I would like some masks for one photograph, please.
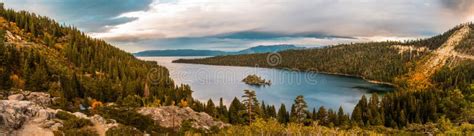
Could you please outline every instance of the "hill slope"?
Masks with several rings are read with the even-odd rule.
[[[91,38],[86,35],[75,28],[63,26],[48,18],[23,11],[18,12],[0,7],[0,90],[13,91],[20,90],[49,92],[53,95],[59,97],[64,98],[64,107],[71,109],[79,109],[78,100],[75,105],[73,100],[85,98],[95,99],[104,102],[114,102],[123,98],[136,95],[159,99],[163,100],[163,104],[170,104],[174,101],[188,100],[190,103],[192,100],[190,86],[183,86],[177,87],[169,76],[168,70],[164,67],[157,65],[156,62],[148,62],[137,59],[132,55],[116,48],[101,40]]]

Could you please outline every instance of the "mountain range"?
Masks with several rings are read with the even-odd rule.
[[[214,56],[233,55],[249,54],[258,53],[262,53],[277,52],[289,50],[293,50],[304,49],[304,47],[300,47],[293,45],[281,44],[283,45],[261,45],[242,50],[233,52],[231,51],[207,50],[182,49],[172,50],[150,50],[134,53],[135,56]]]

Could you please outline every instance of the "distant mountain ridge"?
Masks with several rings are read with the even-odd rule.
[[[207,50],[198,50],[188,49],[166,50],[150,50],[134,53],[135,56],[212,56],[233,55],[249,54],[258,53],[262,53],[277,52],[289,50],[304,49],[304,47],[298,47],[294,45],[290,45],[285,44],[281,45],[261,45],[242,50],[233,52],[229,51]]]

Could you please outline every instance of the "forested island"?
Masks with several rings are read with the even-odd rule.
[[[250,75],[247,76],[247,77],[242,80],[242,82],[243,82],[249,85],[260,86],[262,86],[271,85],[271,81],[269,79],[268,81],[262,78],[261,77],[254,74]]]
[[[210,100],[202,102],[193,98],[191,87],[187,85],[177,85],[169,76],[168,69],[153,62],[140,60],[100,39],[92,38],[74,27],[60,24],[52,19],[25,11],[16,11],[4,8],[0,3],[0,92],[2,100],[0,100],[0,132],[10,135],[20,134],[34,127],[35,134],[62,135],[85,135],[89,136],[104,135],[251,135],[346,135],[403,134],[407,135],[422,134],[471,135],[474,131],[474,61],[472,57],[474,25],[472,23],[459,25],[443,34],[428,39],[400,42],[377,42],[336,45],[319,49],[294,50],[279,52],[283,59],[280,65],[269,65],[266,59],[268,54],[258,54],[227,56],[188,60],[179,60],[175,62],[217,65],[259,66],[271,68],[284,68],[354,75],[377,81],[389,82],[397,85],[397,90],[380,97],[374,93],[370,98],[363,96],[350,114],[342,108],[337,109],[328,109],[324,107],[309,109],[304,97],[298,95],[291,106],[282,104],[279,107],[259,101],[255,91],[245,89],[241,98],[235,97],[229,105],[225,105],[221,98],[217,104]]]

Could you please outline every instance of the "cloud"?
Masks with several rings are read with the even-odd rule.
[[[440,0],[441,4],[445,7],[447,8],[455,11],[464,13],[468,12],[474,8],[474,1],[470,0]]]
[[[447,9],[446,13],[451,15],[452,16],[457,16],[464,22],[470,22],[474,21],[474,1],[472,0],[439,0],[439,1],[443,8]]]
[[[186,0],[166,1],[154,0],[147,9],[121,14],[116,18],[137,18],[132,21],[114,26],[106,32],[93,33],[99,38],[112,39],[126,36],[141,37],[145,39],[155,39],[185,37],[199,37],[244,31],[259,31],[294,35],[306,33],[314,33],[343,36],[391,36],[402,37],[426,35],[433,35],[442,32],[459,23],[454,17],[450,17],[445,14],[441,14],[436,2],[429,0],[421,0],[417,1],[409,0],[362,0],[358,1],[350,0],[270,0],[243,0],[239,1],[229,0]]]
[[[228,50],[239,49],[258,44],[276,44],[280,43],[312,46],[372,40],[401,39],[427,37],[441,33],[460,23],[474,20],[473,0],[345,0],[208,0],[71,0],[0,0],[10,7],[32,11],[51,17],[63,23],[75,25],[80,29],[95,37],[105,39],[121,48],[131,52],[144,49],[157,49],[190,48],[195,49],[214,48]]]
[[[51,17],[60,22],[75,26],[86,32],[98,32],[107,31],[107,28],[134,20],[134,18],[114,18],[122,13],[140,10],[145,10],[152,1],[153,0],[141,0],[138,2],[135,0],[0,0],[5,3],[6,7],[18,10],[25,10],[45,16]]]

